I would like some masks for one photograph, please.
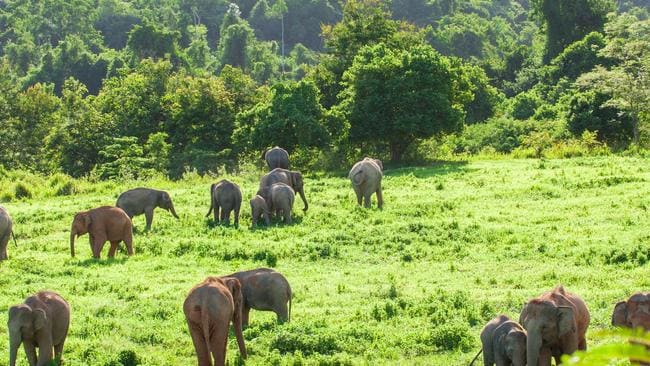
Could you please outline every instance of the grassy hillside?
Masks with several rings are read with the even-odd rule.
[[[190,176],[179,182],[160,180],[145,182],[62,183],[62,177],[24,179],[33,197],[4,203],[14,217],[19,245],[9,244],[9,261],[0,264],[0,365],[7,364],[7,308],[39,289],[52,289],[62,294],[72,305],[72,325],[64,353],[67,365],[130,365],[135,357],[144,365],[191,365],[196,359],[181,307],[187,291],[204,277],[270,265],[285,274],[294,289],[292,322],[276,326],[273,313],[251,311],[251,327],[245,331],[250,365],[291,364],[302,360],[306,364],[396,364],[456,365],[467,363],[481,346],[477,336],[484,323],[500,312],[517,318],[523,302],[560,283],[586,300],[592,315],[590,330],[608,328],[613,305],[633,292],[649,288],[650,235],[647,230],[650,204],[650,162],[642,159],[612,157],[543,161],[529,160],[481,161],[389,170],[384,179],[385,210],[358,208],[347,177],[307,176],[305,188],[311,209],[303,215],[300,200],[295,201],[295,225],[251,230],[248,200],[256,189],[260,172],[231,178],[242,186],[245,195],[240,228],[215,226],[204,216],[208,209],[209,184],[215,179]],[[77,258],[69,258],[68,231],[74,212],[114,202],[120,192],[142,184],[170,191],[181,219],[177,221],[166,212],[156,211],[152,232],[144,234],[144,216],[134,218],[136,255],[128,259],[122,250],[114,260],[92,260],[87,235],[77,240]],[[0,197],[15,195],[15,186],[6,177],[0,186]],[[227,359],[234,363],[238,353],[231,335]],[[588,335],[590,345],[606,342]],[[71,191],[79,192],[69,196],[55,196]],[[21,348],[21,366],[27,363]]]

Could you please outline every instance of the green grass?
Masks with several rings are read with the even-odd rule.
[[[466,365],[480,347],[478,335],[484,323],[501,312],[516,318],[524,302],[560,283],[586,300],[592,316],[590,331],[608,328],[613,304],[634,292],[649,289],[650,235],[647,229],[650,204],[650,161],[644,159],[608,157],[563,160],[517,160],[477,161],[388,170],[384,179],[385,210],[359,208],[346,176],[307,176],[305,186],[311,209],[303,215],[299,198],[294,207],[295,225],[251,230],[248,200],[255,191],[260,172],[230,178],[242,186],[244,197],[240,228],[215,226],[204,216],[209,206],[209,184],[217,179],[190,175],[177,183],[158,178],[148,182],[103,182],[71,181],[61,176],[44,178],[16,173],[0,179],[0,198],[12,200],[4,204],[14,217],[18,248],[10,243],[9,260],[0,264],[0,366],[8,360],[6,309],[39,289],[52,289],[62,294],[72,305],[72,325],[63,356],[67,365],[129,365],[135,357],[144,365],[193,365],[196,359],[181,309],[187,290],[207,276],[272,265],[289,279],[294,292],[291,324],[276,325],[274,313],[253,311],[245,336],[250,365],[289,364],[395,364]],[[152,232],[144,234],[144,216],[134,218],[136,255],[128,259],[122,250],[114,260],[92,260],[87,235],[77,240],[77,258],[69,258],[68,232],[75,212],[114,202],[121,191],[143,185],[168,190],[174,199],[180,222],[161,210],[156,211]],[[238,353],[233,336],[229,340],[228,360],[235,363]],[[29,191],[32,197],[14,198],[17,181]],[[606,336],[594,337],[588,335],[589,346],[611,342]],[[19,351],[21,365],[27,365],[23,350]]]

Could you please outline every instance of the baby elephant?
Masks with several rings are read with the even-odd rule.
[[[251,308],[264,311],[274,311],[277,315],[278,321],[287,323],[290,319],[292,292],[288,281],[283,275],[269,268],[259,268],[257,269],[234,273],[223,277],[233,277],[238,279],[241,283],[244,302],[242,314],[242,322],[245,327],[249,322],[249,313]]]
[[[270,224],[269,211],[266,202],[262,196],[257,195],[250,200],[252,220],[252,225],[256,227],[258,219],[263,216],[266,225],[269,226]]]
[[[234,217],[236,227],[239,222],[239,215],[242,199],[242,194],[238,185],[225,179],[211,185],[210,191],[211,195],[211,205],[206,217],[207,217],[214,211],[214,221],[218,223],[219,221],[229,224],[230,214],[234,209]]]
[[[7,248],[10,238],[13,237],[15,244],[15,237],[12,230],[13,221],[6,209],[0,206],[0,261],[8,259]]]
[[[285,224],[292,224],[292,208],[295,198],[294,190],[288,185],[284,183],[276,183],[270,186],[266,193],[268,208],[271,213],[275,212],[276,217],[284,217]]]
[[[504,315],[500,315],[489,322],[488,322],[481,332],[480,337],[482,344],[483,357],[485,366],[507,366],[511,365],[516,366],[526,366],[526,340],[527,336],[526,332],[521,325]]]
[[[90,237],[90,243],[93,257],[99,259],[105,242],[109,241],[111,245],[108,255],[110,258],[114,257],[118,245],[122,240],[126,244],[128,256],[134,254],[132,242],[132,225],[131,220],[125,212],[121,208],[106,206],[101,207],[78,213],[74,216],[70,234],[70,241],[71,257],[75,256],[74,242],[75,238],[88,233]]]
[[[350,171],[348,176],[352,183],[353,188],[357,198],[358,205],[361,205],[363,199],[364,207],[369,208],[371,207],[371,195],[376,192],[378,208],[382,209],[383,203],[383,198],[381,182],[383,173],[383,165],[380,160],[367,157],[361,161],[357,162]]]
[[[70,320],[70,306],[61,296],[56,293],[48,291],[41,291],[27,298],[23,304],[13,306],[9,309],[8,324],[10,343],[10,357],[9,366],[15,366],[19,346],[23,342],[26,355],[30,366],[43,366],[50,365],[53,359],[53,354],[58,365],[61,361],[64,343],[68,332]],[[39,353],[37,358],[35,347],[39,347]]]
[[[168,211],[177,219],[179,219],[175,211],[171,197],[167,192],[148,188],[136,188],[122,193],[118,198],[116,206],[124,210],[131,220],[135,216],[144,214],[146,219],[146,231],[150,230],[153,218],[154,208],[159,207]]]
[[[616,326],[632,328],[642,327],[646,331],[650,331],[650,293],[643,293],[639,292],[634,294],[626,301],[618,302],[615,306],[612,316],[612,325]]]

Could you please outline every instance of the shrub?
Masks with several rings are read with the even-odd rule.
[[[23,182],[17,182],[14,188],[14,197],[17,199],[27,198],[31,198],[32,196],[32,192],[28,185]]]
[[[429,340],[430,345],[434,346],[440,350],[461,350],[465,352],[469,351],[473,346],[472,333],[467,325],[457,321],[456,321],[443,324],[432,331]]]
[[[519,94],[513,98],[511,102],[509,114],[514,118],[520,120],[525,120],[533,116],[536,110],[542,103],[541,99],[535,91],[528,91]]]
[[[318,354],[329,355],[339,352],[341,348],[335,335],[327,333],[323,330],[310,328],[304,329],[291,326],[292,329],[283,328],[273,339],[270,345],[271,350],[277,349],[281,354],[294,353],[299,351],[304,355]]]

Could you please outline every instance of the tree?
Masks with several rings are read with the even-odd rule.
[[[128,37],[127,46],[133,56],[133,61],[136,63],[145,58],[151,58],[155,60],[164,59],[169,59],[176,64],[178,60],[177,53],[177,47],[176,43],[180,36],[179,32],[165,29],[149,22],[143,24],[134,26],[130,32]]]
[[[597,132],[598,140],[618,145],[627,143],[633,134],[632,127],[632,121],[629,114],[611,105],[607,105],[612,96],[604,93],[590,90],[573,94],[570,99],[568,105],[567,122],[569,130],[574,134],[579,136],[585,131]]]
[[[612,0],[532,0],[534,16],[544,23],[546,34],[546,47],[544,57],[544,62],[547,63],[561,53],[564,48],[570,44],[583,38],[589,33],[593,31],[602,31],[608,13],[614,10],[614,4]]]
[[[354,142],[373,144],[379,142],[388,144],[392,161],[400,161],[403,153],[410,144],[418,138],[427,138],[439,133],[456,131],[460,129],[464,118],[463,105],[471,100],[471,94],[469,80],[452,61],[442,56],[429,46],[415,46],[409,50],[391,49],[385,44],[381,43],[375,46],[363,48],[355,58],[353,64],[344,76],[346,88],[342,105],[348,116],[350,123],[350,139]]]

